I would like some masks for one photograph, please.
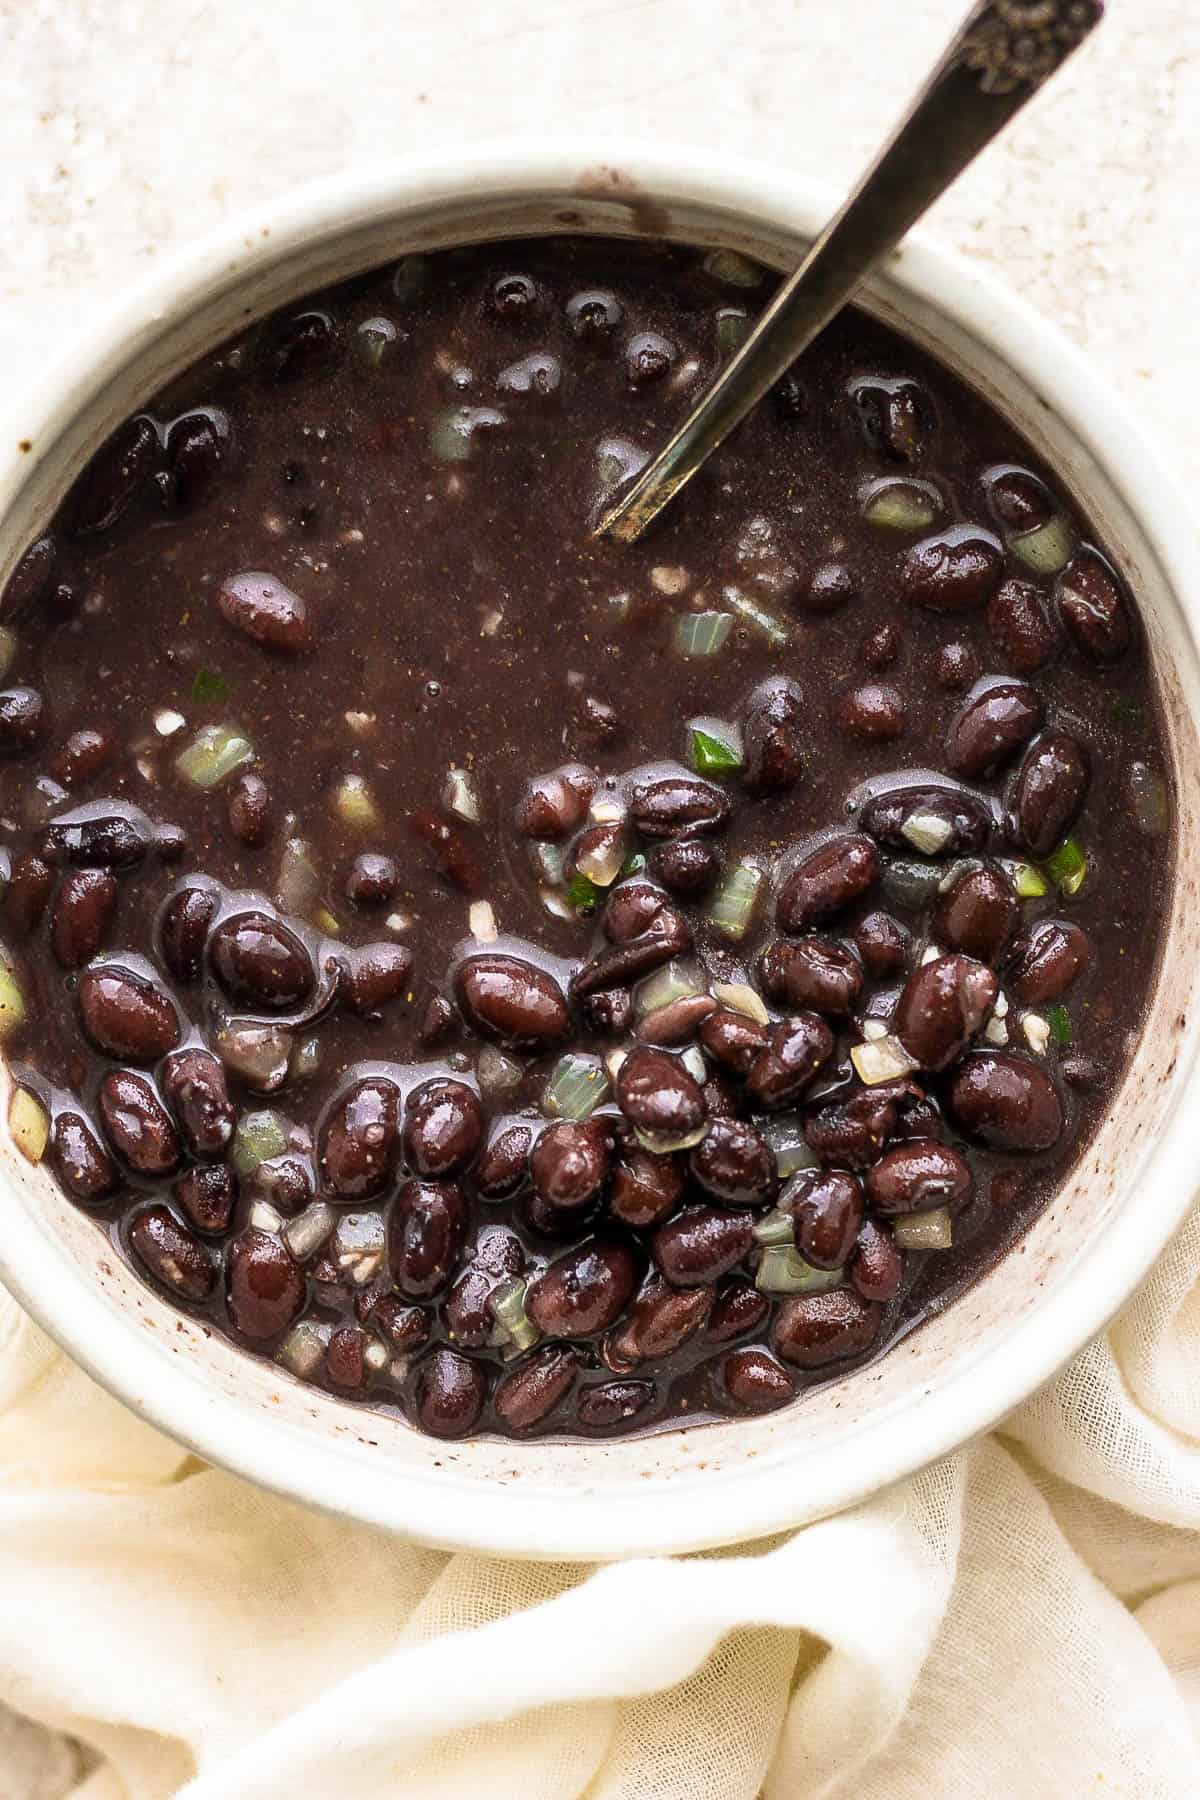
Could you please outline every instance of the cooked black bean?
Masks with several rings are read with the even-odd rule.
[[[25,935],[31,934],[41,921],[54,886],[54,871],[44,860],[30,852],[23,852],[13,860],[10,879],[5,894],[5,917],[18,932]]]
[[[805,1136],[810,1147],[825,1165],[858,1170],[865,1169],[878,1158],[885,1143],[896,1129],[898,1114],[897,1102],[887,1086],[857,1091],[845,1100],[819,1107],[805,1122]]]
[[[669,373],[674,363],[676,354],[674,346],[658,332],[642,332],[631,338],[626,351],[626,369],[629,385],[635,389],[659,382]]]
[[[960,525],[912,546],[901,567],[900,592],[904,600],[934,612],[958,614],[977,610],[985,605],[1001,580],[1004,566],[1004,550],[996,536],[972,525]]]
[[[894,1033],[913,1060],[923,1069],[941,1070],[957,1059],[982,1026],[998,997],[999,983],[992,969],[974,959],[954,952],[923,964],[911,975],[899,999],[893,1023]]]
[[[638,1045],[628,1053],[617,1075],[616,1097],[622,1111],[639,1130],[662,1139],[687,1138],[705,1123],[706,1108],[701,1087],[678,1056],[652,1046]]]
[[[770,1029],[743,1013],[730,1008],[721,1008],[709,1016],[702,1025],[700,1034],[701,1042],[707,1054],[724,1068],[744,1077],[749,1071],[758,1055],[768,1046]]]
[[[6,619],[20,618],[38,604],[50,590],[58,564],[58,548],[52,535],[45,535],[31,543],[16,563],[0,598],[0,609]]]
[[[54,904],[52,923],[53,942],[56,955],[65,968],[76,969],[88,963],[99,951],[108,935],[116,905],[118,886],[116,878],[108,871],[96,869],[71,870],[64,878]]]
[[[746,1090],[754,1104],[770,1110],[785,1106],[804,1093],[833,1053],[834,1035],[825,1020],[810,1012],[802,1012],[782,1020],[772,1028],[767,1046],[756,1057],[746,1077]]]
[[[638,1380],[618,1380],[585,1387],[580,1390],[576,1404],[576,1419],[581,1428],[589,1432],[612,1430],[625,1426],[653,1405],[656,1395],[654,1383]]]
[[[78,979],[78,1004],[83,1027],[91,1043],[108,1055],[147,1063],[154,1062],[177,1044],[181,1028],[174,1004],[150,979],[112,962],[89,967]]]
[[[368,1077],[355,1084],[335,1101],[321,1133],[319,1160],[322,1174],[337,1198],[344,1200],[368,1198],[383,1191],[390,1182],[398,1160],[400,1147],[399,1091],[393,1082],[381,1077]]]
[[[987,485],[988,501],[994,515],[999,523],[1014,532],[1025,532],[1049,522],[1054,513],[1055,504],[1044,483],[1028,471],[1018,468],[1004,468],[995,472]]]
[[[418,1306],[406,1303],[391,1294],[372,1299],[360,1316],[387,1339],[393,1349],[403,1357],[422,1347],[428,1340],[431,1328],[428,1311]]]
[[[229,1099],[222,1062],[208,1050],[188,1047],[169,1056],[162,1071],[162,1084],[164,1095],[178,1122],[189,1151],[195,1156],[215,1156],[220,1154],[232,1140],[236,1119],[236,1110]]]
[[[519,1240],[510,1231],[496,1231],[477,1245],[474,1258],[458,1274],[443,1302],[443,1315],[448,1335],[452,1341],[465,1348],[482,1348],[490,1342],[495,1323],[490,1298],[499,1280],[521,1274],[525,1266],[525,1256]]]
[[[665,1278],[677,1287],[707,1286],[740,1263],[753,1245],[754,1214],[743,1210],[730,1210],[697,1203],[685,1208],[656,1231],[652,1244],[654,1259]]]
[[[684,837],[667,841],[656,848],[649,861],[655,877],[673,894],[683,898],[693,899],[708,893],[721,871],[723,859],[719,846],[703,838]]]
[[[690,1153],[689,1166],[694,1180],[708,1193],[728,1204],[758,1206],[768,1204],[778,1184],[775,1157],[768,1143],[752,1125],[738,1119],[713,1119],[703,1139]]]
[[[875,672],[880,673],[892,668],[899,659],[903,637],[895,624],[888,623],[863,638],[859,651],[859,658],[865,666]]]
[[[32,748],[42,736],[44,722],[44,703],[41,695],[32,687],[14,687],[0,690],[0,755],[18,754]]]
[[[1092,945],[1086,932],[1073,922],[1049,919],[1041,921],[1014,944],[1008,966],[1008,975],[1016,998],[1024,1005],[1039,1006],[1058,999],[1091,963]]]
[[[854,928],[853,940],[866,971],[876,980],[885,979],[901,970],[906,965],[910,944],[909,935],[900,924],[887,913],[876,910],[865,915]]]
[[[637,1263],[631,1248],[620,1242],[590,1237],[554,1261],[528,1287],[525,1303],[526,1315],[545,1335],[573,1339],[590,1337],[611,1327],[633,1296],[638,1280]]]
[[[905,829],[912,830],[914,819],[935,819],[945,825],[948,834],[942,840],[939,853],[946,854],[979,851],[986,844],[992,828],[992,816],[986,801],[964,789],[947,785],[906,787],[881,794],[867,804],[862,813],[862,827],[871,837],[890,847],[911,852],[913,844]]]
[[[821,1269],[835,1269],[843,1267],[853,1250],[862,1221],[864,1205],[862,1185],[855,1175],[840,1169],[812,1169],[802,1171],[789,1182],[780,1197],[780,1208],[791,1214],[796,1247],[808,1262]]]
[[[1028,581],[1006,580],[989,601],[987,611],[987,627],[995,648],[1018,675],[1029,675],[1042,668],[1053,659],[1059,647],[1059,635],[1050,618],[1042,591]]]
[[[794,1396],[793,1382],[779,1361],[764,1348],[757,1346],[745,1346],[730,1351],[722,1359],[717,1370],[718,1388],[735,1409],[748,1413],[759,1413],[773,1410],[788,1403]]]
[[[561,1042],[568,1034],[570,1022],[566,999],[557,982],[547,971],[509,955],[484,953],[467,958],[456,973],[455,988],[456,999],[469,1025],[486,1037],[509,1048],[541,1048]]]
[[[851,1282],[861,1297],[868,1302],[886,1303],[896,1296],[903,1274],[904,1258],[888,1228],[871,1219],[865,1219],[860,1227],[856,1248],[850,1261],[848,1271]]]
[[[463,1082],[438,1078],[421,1085],[409,1095],[406,1103],[403,1142],[404,1153],[411,1168],[419,1174],[439,1177],[462,1171],[473,1161],[483,1140],[484,1114],[478,1094]]]
[[[841,697],[835,709],[835,722],[842,731],[861,740],[873,742],[890,742],[902,736],[906,730],[907,716],[903,700],[898,690],[887,684],[870,683],[853,687]]]
[[[873,1206],[887,1216],[926,1211],[945,1205],[955,1212],[965,1205],[973,1190],[973,1178],[966,1158],[951,1147],[935,1141],[919,1139],[894,1146],[866,1173],[867,1190]]]
[[[979,658],[971,645],[956,640],[943,644],[938,651],[934,666],[934,677],[939,687],[948,692],[955,693],[965,692],[980,676]]]
[[[252,571],[228,578],[221,584],[217,598],[219,610],[227,622],[259,646],[292,655],[302,653],[312,647],[313,638],[305,601],[270,573]]]
[[[1128,611],[1119,579],[1109,564],[1093,550],[1085,549],[1076,555],[1059,576],[1056,592],[1059,613],[1077,648],[1094,663],[1107,664],[1117,661],[1128,648],[1131,636]]]
[[[356,857],[346,878],[345,889],[348,898],[358,905],[379,906],[388,903],[393,897],[399,885],[400,877],[396,862],[391,856],[374,852],[362,852]]]
[[[114,734],[108,728],[82,727],[68,735],[61,749],[50,762],[50,774],[67,787],[83,786],[108,766],[117,755],[118,747]]]
[[[410,1179],[401,1186],[393,1201],[388,1224],[388,1262],[397,1288],[409,1299],[426,1299],[443,1289],[451,1278],[464,1238],[467,1218],[466,1202],[460,1188],[452,1182]]]
[[[576,1352],[566,1345],[547,1345],[507,1372],[496,1385],[492,1403],[496,1415],[510,1431],[521,1432],[541,1423],[559,1406],[570,1390],[578,1373],[579,1361]]]
[[[166,469],[160,478],[165,502],[174,508],[195,505],[205,498],[220,473],[228,468],[234,457],[235,443],[231,422],[227,413],[216,407],[205,407],[185,414],[172,421],[165,435]]]
[[[162,957],[170,973],[180,982],[193,983],[199,979],[210,925],[217,912],[218,898],[212,889],[185,885],[169,899],[164,907],[159,924],[159,938]]]
[[[1027,683],[1001,682],[987,688],[971,699],[952,722],[947,733],[946,750],[948,765],[955,773],[968,779],[990,777],[1019,751],[1042,725],[1044,712],[1040,697]]]
[[[654,916],[644,931],[636,938],[601,950],[574,975],[571,984],[572,993],[581,999],[637,980],[675,958],[688,953],[692,947],[692,933],[683,915],[670,906],[664,906]]]
[[[1073,826],[1082,808],[1090,780],[1091,767],[1088,752],[1077,739],[1064,731],[1055,729],[1045,733],[1031,744],[1016,776],[1010,800],[1010,828],[1015,840],[1036,856],[1047,856]]]
[[[759,796],[790,791],[801,778],[804,768],[804,745],[802,729],[803,703],[801,691],[795,682],[782,677],[762,685],[750,698],[743,725],[743,782],[748,792]]]
[[[176,1203],[195,1229],[207,1234],[219,1235],[229,1228],[237,1195],[237,1182],[233,1171],[223,1163],[200,1164],[188,1170],[175,1182],[172,1191]]]
[[[717,1010],[717,1002],[708,994],[693,994],[681,997],[658,1008],[643,1017],[637,1028],[637,1036],[645,1042],[665,1047],[680,1046],[694,1039],[705,1021]]]
[[[615,945],[623,945],[641,938],[668,904],[667,894],[652,881],[636,877],[618,883],[610,892],[604,911],[603,924],[606,935]],[[681,840],[680,847],[690,840]]]
[[[676,1156],[653,1154],[635,1145],[624,1151],[614,1165],[607,1198],[608,1209],[614,1218],[635,1229],[649,1229],[658,1225],[676,1209],[683,1195],[685,1180],[682,1166]]]
[[[129,1230],[130,1246],[141,1263],[160,1284],[173,1294],[195,1303],[207,1299],[216,1284],[217,1270],[210,1252],[161,1205],[153,1205],[140,1212],[131,1223]]]
[[[106,530],[118,520],[140,493],[147,491],[161,460],[160,435],[154,421],[146,415],[138,415],[117,429],[92,458],[73,488],[69,503],[72,529],[77,536],[91,535]]]
[[[813,935],[795,942],[777,941],[765,950],[759,962],[759,978],[763,993],[770,999],[782,1005],[813,1010],[832,1017],[845,1015],[852,1011],[863,987],[864,971],[859,958],[843,944],[825,936]]]
[[[268,836],[271,822],[271,801],[269,788],[261,776],[251,772],[243,772],[231,783],[227,801],[227,807],[230,829],[239,840],[252,847],[260,846]]]
[[[579,764],[568,764],[557,770],[534,777],[527,785],[516,814],[517,827],[524,835],[541,840],[554,840],[567,837],[583,823],[596,785],[596,774]]]
[[[178,1135],[167,1111],[148,1078],[129,1070],[111,1071],[102,1078],[98,1092],[99,1111],[106,1135],[121,1159],[140,1176],[159,1177],[172,1174],[181,1160],[182,1149]]]
[[[803,858],[790,872],[779,895],[776,915],[779,929],[796,935],[812,925],[829,919],[865,895],[878,879],[881,867],[878,848],[871,838],[856,833],[842,836],[823,844]]]
[[[300,939],[282,922],[262,912],[252,911],[232,916],[219,924],[212,934],[208,948],[213,969],[224,990],[236,1000],[272,1009],[288,1010],[304,1001],[312,991],[315,977],[311,961]]]
[[[938,943],[984,962],[995,962],[1017,929],[1020,911],[1012,886],[1002,873],[994,867],[983,866],[964,873],[945,894],[933,914],[932,929]]]
[[[150,840],[146,822],[130,813],[82,808],[57,816],[46,829],[42,852],[49,861],[66,861],[77,867],[100,867],[122,870],[133,868],[144,859]]]
[[[724,1343],[757,1329],[765,1318],[769,1309],[769,1299],[745,1280],[732,1276],[717,1287],[704,1336],[709,1343]]]
[[[537,1139],[529,1162],[534,1190],[546,1204],[561,1211],[573,1211],[586,1207],[599,1196],[607,1177],[613,1150],[613,1136],[610,1123],[601,1117],[583,1121],[558,1121],[548,1126]]]
[[[433,1436],[450,1439],[461,1438],[473,1430],[479,1418],[487,1394],[487,1375],[480,1362],[440,1346],[423,1359],[416,1373],[414,1400],[417,1421],[422,1429]]]
[[[95,1203],[107,1198],[118,1186],[119,1177],[112,1160],[89,1121],[80,1113],[69,1110],[55,1114],[51,1135],[51,1158],[56,1172],[69,1193],[85,1204]]]
[[[786,1299],[778,1309],[772,1334],[773,1345],[781,1359],[800,1368],[816,1368],[863,1354],[876,1341],[883,1314],[879,1306],[865,1300],[853,1289],[842,1288],[829,1292],[796,1296]]]
[[[607,344],[623,320],[624,309],[616,296],[607,290],[591,289],[574,294],[566,305],[566,317],[572,333],[579,339],[596,346]]]
[[[474,1180],[478,1191],[486,1200],[499,1200],[509,1198],[523,1186],[528,1178],[530,1153],[534,1139],[533,1127],[521,1121],[501,1129],[491,1140],[482,1153],[475,1170]]]
[[[382,941],[346,949],[341,954],[339,991],[344,1003],[363,1015],[375,1015],[381,1006],[406,994],[413,966],[413,955],[405,945],[390,941]]]
[[[353,1326],[342,1326],[332,1332],[325,1354],[325,1373],[332,1386],[340,1389],[353,1391],[362,1387],[365,1376],[364,1354],[369,1341],[365,1333]]]
[[[714,784],[696,777],[681,773],[662,777],[634,786],[631,796],[631,813],[634,825],[643,837],[653,839],[669,838],[686,833],[709,832],[721,829],[728,820],[731,804],[728,795]]]
[[[953,1119],[968,1133],[997,1149],[1027,1152],[1049,1150],[1061,1138],[1064,1122],[1062,1103],[1052,1080],[1043,1068],[1015,1053],[974,1052],[955,1070],[946,1093],[946,1102]]]
[[[933,428],[930,404],[922,389],[915,383],[905,378],[863,377],[851,383],[850,392],[866,442],[871,449],[892,461],[912,466],[921,460]]]
[[[656,1361],[669,1356],[705,1325],[715,1292],[709,1287],[678,1289],[655,1277],[650,1280],[637,1297],[624,1323],[609,1336],[604,1349],[605,1359],[616,1373],[623,1373],[640,1363]]]

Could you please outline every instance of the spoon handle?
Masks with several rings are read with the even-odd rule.
[[[1103,15],[1103,0],[981,0],[972,9],[898,128],[795,272],[780,289],[734,357],[707,390],[684,423],[597,526],[596,533],[632,543],[731,430],[747,414],[853,294],[867,274],[1088,35]]]

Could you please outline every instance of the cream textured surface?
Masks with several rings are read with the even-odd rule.
[[[850,1514],[748,1552],[603,1570],[489,1564],[410,1548],[285,1506],[183,1457],[67,1365],[8,1300],[0,1300],[0,1694],[0,1795],[3,1799],[266,1800],[295,1793],[346,1800],[575,1800],[874,1800],[1012,1800],[1098,1794],[1185,1800],[1200,1791],[1200,1221],[1194,1218],[1138,1299],[1105,1338],[994,1437]],[[331,0],[0,0],[0,412],[105,299],[173,245],[296,182],[359,160],[542,126],[698,140],[847,182],[961,8],[958,0],[574,0],[496,0],[486,6]],[[1165,440],[1187,490],[1200,480],[1197,175],[1200,171],[1200,11],[1193,0],[1113,0],[1103,35],[939,209],[932,231],[991,264],[1077,338]]]

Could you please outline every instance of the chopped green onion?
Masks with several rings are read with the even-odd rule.
[[[362,776],[351,774],[343,778],[335,792],[334,807],[342,822],[356,831],[373,831],[381,825],[381,818],[368,785]]]
[[[1071,1019],[1066,1007],[1060,1003],[1048,1007],[1045,1015],[1051,1038],[1058,1046],[1069,1046],[1073,1040],[1073,1029]]]
[[[9,1105],[8,1120],[10,1134],[16,1147],[29,1162],[35,1165],[41,1162],[48,1142],[50,1123],[46,1109],[38,1098],[27,1089],[17,1086],[13,1090]]]
[[[244,1178],[248,1177],[263,1163],[284,1153],[288,1146],[288,1137],[282,1117],[269,1109],[242,1114],[236,1129],[231,1149],[231,1159],[238,1174]]]
[[[12,967],[0,963],[0,1041],[22,1026],[26,1012],[24,997]]]
[[[203,790],[214,788],[245,763],[253,760],[254,752],[251,743],[231,725],[215,725],[202,728],[190,744],[175,758],[175,768],[186,781]]]
[[[566,897],[570,906],[581,912],[591,912],[605,897],[605,891],[584,873],[577,871],[567,889]]]
[[[709,253],[703,260],[703,268],[714,279],[726,285],[739,288],[750,289],[760,286],[765,273],[760,266],[736,251],[725,249],[718,249]]]
[[[789,628],[773,614],[760,606],[736,586],[729,586],[723,589],[723,599],[748,623],[760,631],[773,645],[780,646],[788,642],[790,637]]]
[[[725,875],[710,901],[707,913],[708,921],[725,936],[733,941],[740,941],[749,930],[765,881],[764,872],[752,862],[744,861],[733,866]]]
[[[893,1226],[893,1236],[898,1247],[908,1250],[938,1250],[951,1249],[953,1240],[952,1225],[949,1210],[945,1206],[899,1218]]]
[[[1025,900],[1045,897],[1049,892],[1049,887],[1041,871],[1034,864],[1019,862],[1012,866],[1012,876],[1014,891],[1019,899]]]
[[[1080,890],[1086,877],[1087,869],[1087,860],[1082,848],[1075,838],[1067,837],[1045,860],[1045,871],[1063,894],[1073,896]]]
[[[505,1357],[518,1355],[536,1343],[541,1333],[528,1317],[525,1309],[526,1281],[514,1277],[501,1282],[492,1290],[489,1303],[496,1329],[495,1334],[502,1345]]]
[[[685,613],[678,618],[675,629],[675,645],[680,654],[687,658],[700,658],[715,655],[723,648],[732,630],[733,619],[730,613],[710,610],[696,613]]]
[[[620,878],[625,879],[643,872],[646,867],[646,856],[639,852],[633,852],[627,857],[620,870]]]
[[[634,1009],[638,1018],[642,1019],[676,1001],[705,991],[705,982],[697,964],[675,958],[639,981],[634,990]]]
[[[760,1292],[774,1294],[798,1294],[828,1291],[843,1284],[843,1272],[839,1269],[827,1271],[817,1269],[807,1262],[795,1249],[782,1246],[771,1246],[763,1251],[756,1276],[756,1286]]]
[[[1057,573],[1070,561],[1074,547],[1073,535],[1067,519],[1059,515],[1050,519],[1047,523],[1021,535],[1008,538],[1009,547],[1013,554],[1035,573],[1047,575]]]
[[[561,1058],[552,1071],[542,1097],[542,1109],[549,1117],[577,1121],[587,1119],[609,1096],[609,1082],[603,1066],[598,1058],[568,1052]]]
[[[358,326],[355,336],[354,347],[360,361],[368,368],[377,369],[398,342],[399,333],[393,322],[384,317],[373,317],[364,321]]]
[[[782,1114],[757,1123],[757,1130],[770,1146],[775,1155],[777,1169],[780,1179],[785,1181],[803,1170],[818,1166],[819,1160],[808,1144],[801,1119],[793,1114]]]
[[[925,529],[936,521],[942,510],[941,498],[936,488],[926,483],[885,479],[870,486],[863,497],[862,514],[868,523],[887,529],[913,532]]]
[[[194,702],[201,703],[219,702],[227,698],[232,690],[230,684],[218,671],[202,668],[197,671],[192,684],[191,695]]]
[[[721,774],[739,769],[742,765],[742,755],[731,728],[727,728],[730,736],[724,737],[693,724],[689,726],[689,760],[693,769],[701,775]]]
[[[718,352],[725,357],[738,349],[749,334],[751,321],[744,309],[735,307],[719,308],[716,318],[716,332]]]
[[[342,927],[336,916],[324,905],[317,907],[313,915],[313,921],[317,928],[328,936],[340,936]]]
[[[764,1248],[794,1246],[794,1221],[790,1214],[780,1209],[774,1209],[762,1217],[754,1226],[753,1233],[755,1241]]]
[[[872,1086],[906,1077],[918,1066],[897,1038],[891,1035],[851,1046],[850,1058],[863,1085]]]
[[[951,821],[934,813],[917,811],[911,814],[901,826],[901,835],[924,856],[935,856],[941,853],[954,836],[954,828]]]

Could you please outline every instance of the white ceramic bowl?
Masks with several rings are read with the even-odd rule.
[[[0,1139],[0,1277],[66,1350],[125,1402],[203,1456],[291,1496],[440,1545],[535,1557],[612,1558],[725,1544],[798,1524],[857,1500],[983,1431],[1043,1382],[1106,1321],[1141,1278],[1184,1214],[1195,1186],[1200,840],[1195,828],[1200,690],[1196,645],[1200,566],[1188,513],[1099,377],[1052,328],[965,263],[913,240],[872,287],[866,303],[979,387],[1057,469],[1113,548],[1143,607],[1165,702],[1181,807],[1175,905],[1145,1034],[1109,1118],[1061,1193],[1014,1252],[958,1302],[872,1366],[766,1419],[720,1423],[621,1443],[443,1443],[304,1386],[198,1329],[126,1270],[93,1225]],[[100,439],[170,377],[255,316],[321,286],[420,248],[558,230],[727,244],[784,269],[828,214],[830,200],[758,169],[681,151],[540,141],[353,174],[313,187],[185,252],[93,328],[0,437],[0,582]]]

